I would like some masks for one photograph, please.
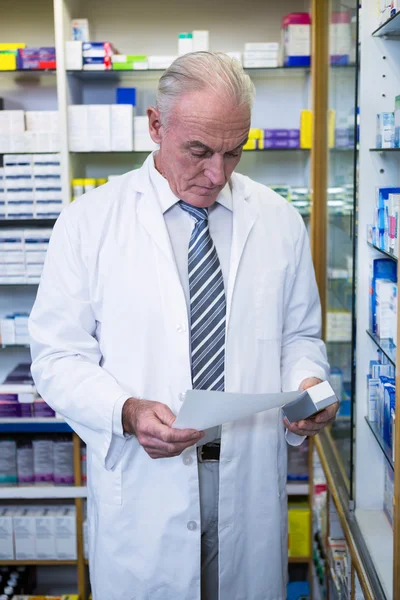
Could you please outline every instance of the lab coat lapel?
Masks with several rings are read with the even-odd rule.
[[[233,215],[233,224],[230,271],[229,276],[227,292],[227,327],[229,324],[233,295],[237,278],[238,270],[245,246],[251,231],[258,217],[258,213],[254,209],[248,201],[248,192],[245,186],[238,182],[234,175],[232,181]]]

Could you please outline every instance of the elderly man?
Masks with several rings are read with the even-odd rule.
[[[238,62],[220,54],[194,53],[178,58],[160,79],[156,106],[148,109],[150,135],[160,148],[140,167],[81,198],[63,211],[54,229],[37,298],[30,320],[34,378],[44,399],[67,420],[88,446],[88,509],[90,566],[93,600],[284,600],[287,568],[286,439],[296,445],[334,419],[336,406],[309,420],[288,426],[278,408],[204,432],[171,428],[188,388],[250,393],[275,392],[308,388],[327,377],[328,367],[320,332],[320,309],[306,231],[300,216],[287,202],[266,187],[234,173],[249,133],[254,87]]]

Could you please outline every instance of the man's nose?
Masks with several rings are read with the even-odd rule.
[[[209,162],[205,171],[205,175],[211,180],[212,185],[216,186],[225,185],[224,157],[216,153],[209,160]]]

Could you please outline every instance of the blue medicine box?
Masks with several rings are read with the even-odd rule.
[[[117,104],[122,104],[136,106],[136,88],[123,88],[121,87],[116,89],[116,100]]]

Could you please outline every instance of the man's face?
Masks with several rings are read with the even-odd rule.
[[[148,109],[151,136],[154,141],[161,145],[156,160],[157,169],[167,178],[171,189],[177,197],[195,206],[208,207],[215,202],[219,193],[223,189],[240,160],[243,146],[247,141],[250,125],[250,108],[245,106],[236,107],[226,98],[222,98],[207,90],[187,94],[178,99],[170,113],[167,130],[160,124],[158,111],[152,108]]]

